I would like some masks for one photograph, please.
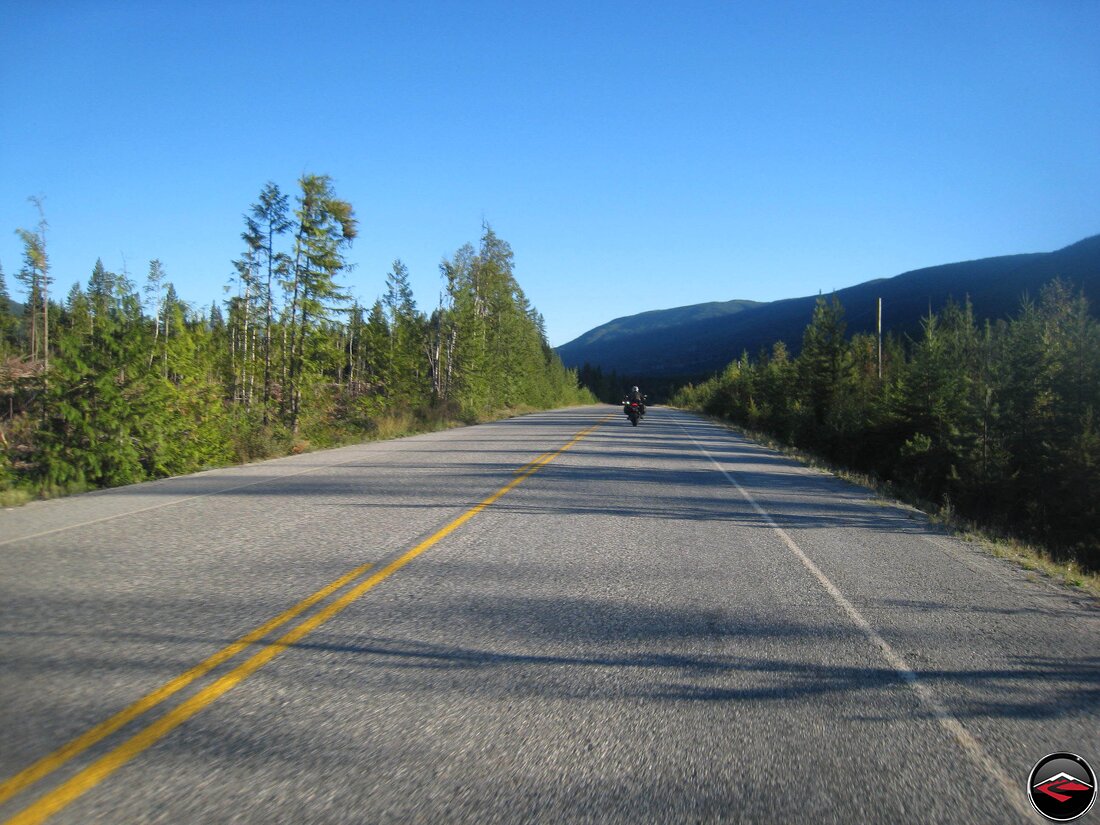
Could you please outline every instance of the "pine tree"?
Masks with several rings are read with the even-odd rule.
[[[1009,507],[1022,516],[1021,520],[1044,521],[1042,486],[1043,471],[1051,459],[1048,449],[1053,399],[1049,391],[1050,371],[1047,352],[1043,340],[1043,320],[1034,302],[1025,299],[1018,315],[1003,328],[1001,351],[998,358],[997,392],[1001,410],[1000,423],[1008,458],[1007,475],[1015,480],[1006,490]]]
[[[1042,289],[1038,310],[1042,324],[1043,348],[1047,359],[1048,381],[1044,389],[1050,398],[1050,414],[1044,434],[1047,449],[1039,491],[1043,499],[1043,510],[1048,513],[1046,532],[1055,545],[1065,548],[1085,535],[1100,536],[1100,505],[1095,492],[1100,489],[1100,422],[1097,417],[1100,406],[1100,326],[1089,314],[1088,302],[1082,292],[1075,292],[1068,282],[1056,279]],[[1093,551],[1100,553],[1099,539]]]
[[[335,279],[349,267],[343,252],[357,236],[357,224],[351,204],[336,198],[330,176],[306,175],[299,180],[301,191],[295,213],[296,223],[291,289],[289,360],[289,423],[292,431],[297,432],[301,408],[302,393],[305,374],[312,366],[306,359],[306,339],[315,321],[326,319],[333,306],[349,299],[338,287]]]
[[[846,347],[844,337],[846,326],[843,309],[838,299],[834,296],[828,303],[822,296],[817,299],[810,324],[804,332],[802,346],[798,359],[798,371],[803,399],[808,409],[810,430],[808,434],[813,444],[820,444],[832,403],[834,391],[841,385]]]
[[[781,439],[788,440],[793,436],[795,421],[794,403],[797,396],[797,379],[795,363],[791,359],[785,344],[780,340],[774,344],[770,356],[760,370],[759,390],[762,408],[765,412],[764,428]]]
[[[368,316],[361,345],[363,353],[364,375],[371,389],[375,392],[384,388],[390,370],[389,366],[388,351],[391,334],[381,301],[376,301],[372,306]]]
[[[416,308],[407,268],[400,260],[395,260],[390,273],[386,276],[386,293],[382,300],[386,311],[390,337],[389,348],[388,391],[393,402],[409,406],[423,402],[426,394],[426,385],[422,364],[426,356],[424,344],[424,322]]]
[[[29,301],[27,311],[30,321],[30,338],[32,359],[37,359],[40,352],[43,365],[48,369],[49,359],[49,325],[48,288],[52,280],[49,275],[49,264],[46,248],[45,230],[47,226],[43,216],[35,232],[21,228],[16,230],[24,246],[24,265],[17,278],[24,284]],[[41,311],[42,325],[40,336],[37,321]],[[41,215],[41,204],[39,200],[32,198],[38,207]]]
[[[35,232],[22,228],[15,230],[24,245],[24,265],[17,278],[25,285],[29,301],[28,309],[30,324],[31,358],[37,359],[40,350],[43,367],[48,370],[49,362],[49,285],[52,281],[46,246],[46,231],[48,227],[40,196],[27,199],[34,204],[39,214],[39,222]],[[37,322],[39,310],[42,318],[42,331],[39,337]]]
[[[15,346],[15,332],[17,324],[15,316],[12,310],[12,304],[2,266],[0,266],[0,356],[4,355],[7,349]]]
[[[263,340],[263,422],[267,424],[272,391],[272,337],[274,322],[273,284],[276,279],[285,279],[290,262],[287,254],[275,250],[275,238],[284,234],[293,226],[288,214],[289,206],[289,196],[282,194],[276,183],[268,182],[261,192],[259,198],[246,217],[246,231],[241,235],[255,256],[257,264],[265,274],[261,295],[264,325]]]
[[[223,313],[216,301],[211,304],[207,318],[207,324],[210,331],[215,334],[223,332],[225,328],[225,322]]]
[[[901,450],[908,473],[923,494],[935,500],[961,486],[963,475],[968,476],[975,457],[975,444],[972,435],[977,428],[973,386],[978,339],[969,302],[962,308],[950,302],[941,317],[931,314],[923,322],[923,335],[914,347],[912,356],[906,368],[903,387],[897,398],[900,405],[895,414],[907,422],[908,436]]]
[[[159,433],[146,441],[150,448],[142,460],[150,475],[157,476],[186,473],[232,460],[233,454],[228,442],[228,416],[222,400],[223,390],[217,375],[216,354],[211,344],[212,336],[201,319],[188,319],[189,308],[177,298],[173,286],[168,286],[165,304],[165,371],[162,377],[167,414],[158,419]]]
[[[93,319],[90,301],[77,282],[71,289],[67,297],[65,306],[66,316],[66,326],[78,335],[89,335],[93,327]]]
[[[106,269],[101,259],[97,259],[88,283],[87,295],[90,303],[93,328],[97,318],[105,317],[109,313],[115,311],[116,303],[116,289],[117,277]]]
[[[81,485],[112,486],[140,481],[147,476],[141,460],[143,447],[163,409],[163,397],[155,384],[150,384],[147,358],[149,338],[140,322],[107,316],[99,321],[90,336],[68,329],[61,334],[45,404],[46,414],[36,437],[39,447],[39,470],[42,480],[49,485]]]

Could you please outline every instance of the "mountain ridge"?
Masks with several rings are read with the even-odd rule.
[[[626,375],[696,378],[718,371],[746,350],[752,355],[781,339],[795,353],[800,348],[802,332],[809,322],[818,294],[763,302],[737,300],[689,305],[616,318],[556,348],[566,366],[579,368],[585,364]],[[979,319],[997,319],[1015,314],[1024,295],[1037,300],[1042,286],[1059,276],[1086,294],[1094,313],[1100,308],[1100,233],[1051,252],[1014,254],[936,265],[871,280],[832,292],[844,306],[849,334],[874,331],[879,296],[884,302],[884,330],[902,334],[913,334],[929,311],[940,311],[950,298],[962,303],[968,296]]]

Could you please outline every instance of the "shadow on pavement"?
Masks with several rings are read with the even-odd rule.
[[[459,629],[456,635],[495,640],[487,645],[448,644],[395,634],[345,637],[324,628],[291,647],[327,658],[326,664],[295,669],[318,688],[330,679],[345,682],[352,672],[365,692],[384,684],[387,691],[475,694],[483,698],[536,695],[560,699],[607,699],[626,696],[657,702],[787,702],[828,695],[859,698],[860,707],[882,711],[873,694],[900,691],[905,684],[890,666],[825,663],[828,649],[863,649],[867,640],[855,626],[796,623],[731,609],[720,611],[577,597],[455,597],[452,602],[425,606],[425,621]],[[1093,719],[1100,704],[1100,655],[1057,658],[1038,652],[1008,656],[998,667],[916,668],[918,678],[933,687],[955,717],[1040,719],[1078,715]],[[85,631],[25,632],[10,624],[0,631],[0,665],[10,673],[29,672],[69,675],[104,669],[120,677],[144,672],[152,663],[145,655],[155,650],[157,671],[173,666],[166,650],[176,646],[192,656],[196,643],[214,650],[236,639],[128,628],[89,628]],[[935,631],[921,630],[921,643],[934,648],[938,643]],[[73,649],[63,656],[47,653],[45,641]],[[126,615],[126,604],[105,605],[105,615]],[[95,640],[98,644],[85,652],[80,639]],[[183,669],[195,663],[182,655],[177,667]],[[779,654],[792,646],[803,655]],[[1021,607],[1018,613],[1049,618]],[[331,656],[342,662],[332,668]]]

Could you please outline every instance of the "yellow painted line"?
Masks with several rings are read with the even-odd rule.
[[[0,804],[59,768],[70,760],[173,695],[221,664],[235,656],[247,647],[297,616],[359,576],[373,565],[365,564],[356,568],[185,672],[89,730],[0,784]]]
[[[543,453],[531,461],[521,466],[514,471],[515,475],[523,474],[524,472],[551,454],[549,453]]]
[[[402,568],[501,498],[559,455],[572,447],[607,420],[609,416],[577,434],[556,452],[546,454],[516,478],[381,569],[371,575],[275,641],[266,646],[241,664],[192,696],[5,822],[4,825],[37,825],[64,808],[276,657],[281,652],[324,624],[378,584]],[[354,578],[352,573],[342,579]]]

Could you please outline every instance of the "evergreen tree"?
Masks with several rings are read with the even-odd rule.
[[[87,295],[89,300],[93,327],[97,318],[101,318],[114,311],[116,307],[116,294],[117,276],[107,271],[101,259],[97,259],[88,283]]]
[[[45,242],[45,220],[42,219],[37,231],[32,232],[21,228],[16,230],[24,246],[24,265],[17,277],[24,285],[29,300],[25,314],[29,317],[30,329],[31,357],[36,360],[40,354],[42,361],[48,369],[49,355],[49,326],[48,287],[52,280],[49,275],[49,265]],[[42,321],[41,334],[39,333],[38,320],[41,314]]]
[[[1009,507],[1032,521],[1043,521],[1045,517],[1042,489],[1044,470],[1051,460],[1049,434],[1053,416],[1053,398],[1049,388],[1051,370],[1043,340],[1043,320],[1035,303],[1025,300],[1018,315],[1003,328],[1001,350],[998,358],[997,393],[1001,409],[1000,424],[1008,459],[1005,475],[1015,480],[1006,490]]]
[[[835,295],[828,303],[822,296],[817,299],[811,321],[804,333],[801,352],[798,359],[798,372],[802,393],[810,418],[810,430],[808,434],[812,442],[820,443],[835,392],[842,382],[846,346],[844,338],[846,323],[843,318],[843,308]]]
[[[1050,398],[1041,438],[1044,443],[1042,475],[1039,486],[1046,538],[1059,546],[1071,545],[1080,536],[1100,532],[1100,508],[1095,495],[1082,495],[1082,491],[1100,491],[1100,429],[1096,414],[1100,407],[1100,326],[1089,315],[1088,303],[1082,292],[1075,293],[1068,283],[1057,279],[1043,288],[1038,306],[1046,365],[1042,394]]]
[[[16,345],[16,334],[17,320],[12,309],[12,304],[2,266],[0,266],[0,356],[4,355],[8,349]]]
[[[65,307],[67,328],[79,335],[89,335],[93,326],[93,319],[90,302],[77,282],[71,289],[67,297]]]
[[[165,354],[162,391],[167,414],[154,418],[158,429],[156,437],[146,438],[147,449],[142,459],[149,475],[156,476],[186,473],[232,460],[233,456],[227,439],[228,417],[222,401],[223,390],[217,375],[216,354],[211,344],[212,337],[201,320],[188,320],[188,307],[176,297],[174,288],[169,283],[165,303]]]
[[[973,453],[966,435],[975,431],[971,386],[977,339],[969,304],[964,310],[950,303],[942,319],[930,314],[923,322],[924,335],[915,346],[906,372],[903,391],[897,396],[902,406],[896,413],[906,421],[910,434],[902,448],[909,476],[927,497],[938,499],[947,491],[949,479],[959,479],[959,467],[966,473]]]
[[[371,308],[360,344],[363,361],[363,374],[370,390],[376,393],[383,389],[389,372],[388,350],[391,335],[382,302],[377,300]]]
[[[351,204],[336,198],[330,176],[306,175],[299,180],[301,191],[295,213],[296,225],[291,288],[289,372],[289,421],[292,431],[297,432],[305,374],[315,366],[306,360],[306,339],[314,322],[326,319],[334,305],[348,300],[334,280],[349,267],[343,252],[357,236],[357,224]]]
[[[31,358],[37,359],[40,351],[43,365],[47,370],[49,365],[49,322],[50,316],[49,299],[50,269],[46,246],[46,231],[48,227],[44,214],[41,197],[30,197],[30,201],[34,204],[39,214],[39,222],[35,232],[22,228],[15,230],[24,245],[24,265],[17,278],[25,285],[29,301],[28,310],[30,322]],[[37,322],[41,311],[42,327],[40,336]]]
[[[779,437],[788,440],[793,436],[794,432],[796,410],[794,409],[797,379],[795,362],[791,360],[785,344],[780,340],[774,344],[770,356],[760,370],[759,389],[760,402],[763,412],[762,427]]]
[[[487,328],[485,303],[479,291],[477,254],[471,244],[466,244],[457,251],[453,257],[440,265],[445,282],[445,293],[449,304],[448,315],[449,323],[444,347],[449,354],[441,368],[444,374],[440,382],[444,389],[444,399],[452,399],[466,412],[475,414],[487,405],[489,380],[487,357]]]
[[[138,482],[147,476],[142,461],[142,448],[158,416],[163,415],[163,397],[155,383],[148,382],[148,336],[140,323],[108,317],[99,320],[90,336],[68,329],[61,334],[45,405],[46,415],[37,435],[40,473],[44,483],[62,486],[88,484],[108,486]]]
[[[391,272],[386,276],[386,292],[382,301],[386,310],[389,332],[389,364],[387,390],[393,402],[412,406],[426,398],[426,376],[422,367],[425,359],[424,336],[425,324],[416,308],[407,268],[400,260],[394,260]]]
[[[210,331],[215,335],[224,331],[225,327],[225,323],[224,316],[217,302],[213,302],[208,313],[207,324]]]
[[[268,182],[261,191],[259,198],[246,217],[246,230],[242,235],[256,259],[256,264],[265,274],[260,297],[263,307],[263,407],[264,423],[267,424],[272,391],[272,356],[274,316],[273,282],[286,279],[290,261],[286,254],[275,250],[275,239],[288,231],[292,225],[289,215],[289,196],[283,194],[276,184]]]

